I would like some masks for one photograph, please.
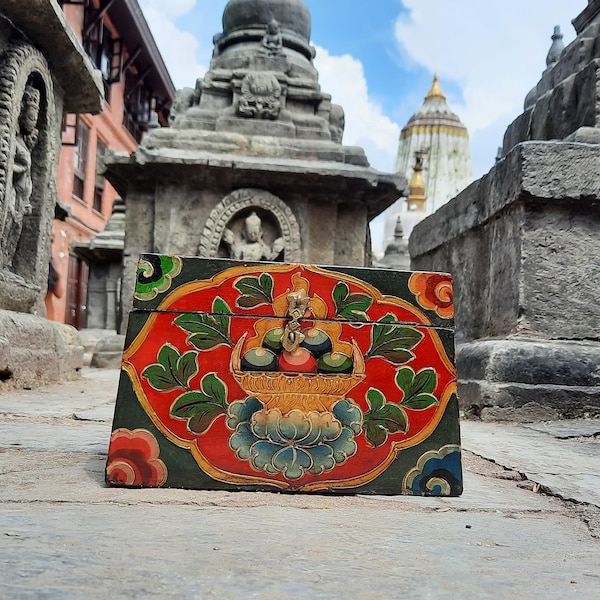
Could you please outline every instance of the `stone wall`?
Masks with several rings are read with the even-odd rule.
[[[409,243],[413,269],[427,268],[452,272],[455,278],[457,340],[461,342],[484,337],[518,334],[540,335],[558,338],[600,337],[600,305],[594,301],[600,268],[596,260],[600,252],[600,231],[597,226],[600,208],[600,148],[594,145],[556,142],[531,142],[518,145],[485,176],[415,228]],[[580,318],[582,309],[586,315],[585,325]]]
[[[409,242],[413,269],[448,271],[454,275],[457,337],[457,362],[461,400],[465,408],[477,414],[497,418],[509,414],[516,418],[543,418],[600,413],[600,316],[600,305],[597,300],[600,277],[600,186],[600,145],[560,142],[529,142],[518,145],[485,176],[415,228]]]
[[[140,253],[151,252],[224,257],[229,256],[220,243],[225,223],[247,210],[263,210],[272,215],[285,244],[280,260],[315,264],[356,265],[370,264],[368,232],[368,224],[373,215],[394,198],[405,179],[399,176],[382,174],[369,169],[354,169],[342,164],[272,158],[268,160],[254,157],[219,157],[191,152],[166,160],[165,153],[153,153],[141,148],[135,158],[114,156],[109,167],[109,176],[127,202],[126,241],[124,255],[123,306],[126,319],[132,296],[138,257]],[[276,236],[265,227],[265,242],[271,247]]]

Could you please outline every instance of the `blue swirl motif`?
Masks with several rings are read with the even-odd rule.
[[[438,451],[433,450],[425,453],[419,458],[417,465],[407,473],[403,481],[403,493],[424,496],[459,496],[463,490],[460,445],[445,445]]]
[[[257,398],[248,397],[244,400],[232,403],[228,410],[227,427],[234,432],[230,438],[229,445],[240,460],[250,461],[253,468],[271,475],[281,474],[288,480],[298,480],[306,474],[319,475],[332,470],[338,465],[345,462],[357,452],[355,437],[361,433],[363,424],[363,414],[359,406],[351,399],[345,399],[336,403],[331,412],[305,412],[295,409],[285,414],[278,409],[266,409]]]

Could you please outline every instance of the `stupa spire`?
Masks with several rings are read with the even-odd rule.
[[[425,100],[433,99],[437,99],[446,100],[446,97],[442,90],[436,73],[434,77],[431,89],[429,91],[425,97]]]
[[[565,48],[563,40],[563,35],[561,32],[560,26],[554,26],[554,32],[551,38],[552,40],[552,45],[547,56],[546,61],[547,67],[551,67],[559,61],[561,55]]]

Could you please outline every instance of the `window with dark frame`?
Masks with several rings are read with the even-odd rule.
[[[96,163],[96,168],[95,183],[93,203],[93,209],[102,214],[102,203],[106,180],[103,174],[104,166],[104,162],[107,150],[107,146],[99,137],[97,140]]]
[[[110,97],[111,85],[114,81],[113,66],[113,56],[115,43],[108,29],[104,24],[100,13],[91,7],[86,8],[84,23],[84,35],[83,44],[86,52],[94,64],[101,72],[103,80],[105,96],[106,101],[110,102]]]
[[[77,129],[76,142],[74,148],[74,172],[73,195],[80,200],[84,202],[85,178],[88,157],[89,139],[89,128],[81,118],[77,118]]]
[[[148,129],[148,125],[155,101],[152,89],[144,83],[144,78],[134,74],[128,73],[125,83],[125,92],[124,115],[123,123],[126,128],[138,143],[140,143],[144,134]]]

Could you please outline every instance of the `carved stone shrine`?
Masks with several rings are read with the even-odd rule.
[[[76,331],[45,320],[44,297],[47,289],[50,254],[50,231],[56,203],[55,182],[63,112],[99,112],[102,100],[100,77],[95,74],[75,35],[66,22],[61,9],[55,0],[4,0],[0,6],[0,390],[58,379],[74,374],[82,359]]]
[[[310,44],[311,16],[303,0],[230,0],[223,12],[223,32],[214,37],[214,50],[209,72],[192,87],[179,90],[172,115],[171,127],[151,131],[133,156],[116,154],[107,160],[107,176],[127,202],[127,215],[123,296],[125,313],[133,291],[138,254],[146,252],[214,257],[363,266],[371,263],[369,222],[402,195],[407,183],[403,176],[381,173],[370,167],[362,148],[343,146],[344,110],[321,90],[313,60],[316,51]]]

